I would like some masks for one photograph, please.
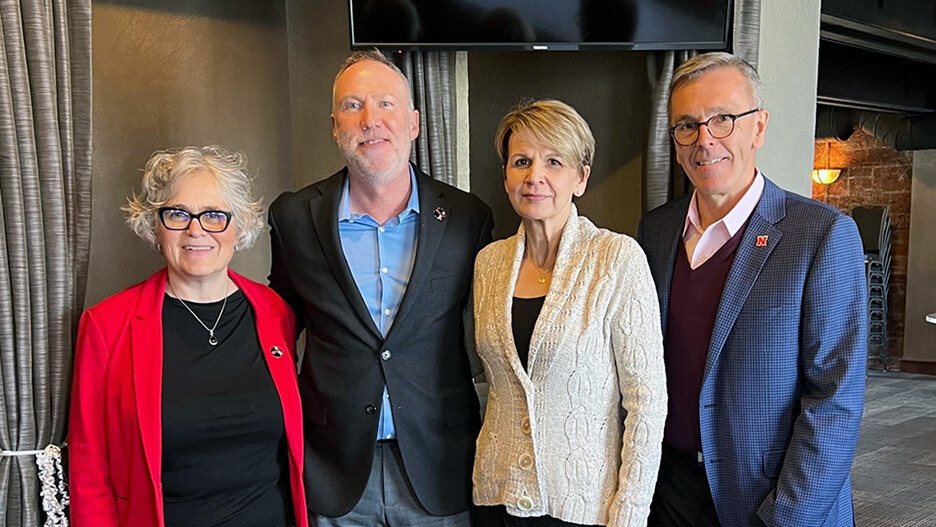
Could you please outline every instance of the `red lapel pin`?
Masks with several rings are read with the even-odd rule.
[[[758,247],[765,247],[767,246],[768,236],[766,235],[758,235],[756,238],[756,244],[754,244]]]

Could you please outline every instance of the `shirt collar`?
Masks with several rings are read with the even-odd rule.
[[[352,214],[350,210],[349,189],[349,179],[346,175],[344,182],[338,208],[338,222],[362,218],[360,217],[369,216],[365,213],[359,214]],[[397,218],[401,220],[411,213],[420,214],[420,209],[417,182],[415,171],[410,163],[409,167],[411,179],[411,191],[409,200],[406,206]]]
[[[756,174],[753,182],[735,206],[720,220],[713,223],[710,227],[722,224],[730,236],[734,236],[746,222],[758,204],[765,185],[763,176],[756,168]],[[701,226],[701,221],[699,217],[697,202],[698,194],[694,190],[690,203],[684,227],[683,234],[685,236],[690,226],[700,233],[704,232]]]

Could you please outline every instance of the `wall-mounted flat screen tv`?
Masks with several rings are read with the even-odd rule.
[[[655,50],[672,49],[720,50],[728,48],[732,15],[732,0],[349,0],[351,24],[351,45],[353,49],[374,48],[409,50],[538,49],[546,50],[603,49]]]

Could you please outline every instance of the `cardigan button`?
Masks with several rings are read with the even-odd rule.
[[[517,507],[522,511],[526,512],[532,510],[534,505],[533,501],[530,497],[526,496],[521,496],[517,502]]]
[[[524,416],[521,422],[521,428],[524,433],[524,434],[529,435],[531,434],[531,426],[529,417]]]
[[[533,459],[531,455],[527,453],[523,453],[518,459],[518,463],[521,469],[526,470],[530,470],[533,466]]]
[[[270,351],[271,355],[275,358],[280,358],[284,355],[282,349],[277,346],[273,346]]]

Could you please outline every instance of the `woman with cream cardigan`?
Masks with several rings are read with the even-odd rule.
[[[667,404],[659,307],[654,285],[642,250],[632,238],[597,227],[578,213],[572,199],[586,190],[594,152],[594,139],[586,122],[573,108],[559,101],[543,100],[518,106],[504,117],[497,130],[495,146],[502,161],[506,193],[522,222],[516,236],[490,244],[477,256],[474,279],[474,306],[477,350],[490,388],[483,426],[478,439],[473,478],[479,525],[523,527],[594,525],[645,526],[656,479]]]

